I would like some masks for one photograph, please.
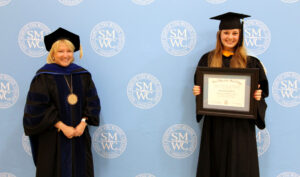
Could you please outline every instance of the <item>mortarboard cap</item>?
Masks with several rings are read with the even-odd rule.
[[[243,19],[251,16],[243,14],[241,14],[232,12],[228,12],[228,13],[223,14],[213,17],[212,17],[209,19],[219,20],[221,21],[219,26],[219,30],[226,29],[242,29],[242,25],[243,25],[240,21],[240,19]]]
[[[49,34],[44,37],[44,41],[46,48],[47,51],[50,51],[53,44],[55,42],[58,40],[62,39],[66,39],[72,42],[74,46],[75,47],[74,52],[79,50],[80,46],[80,40],[79,36],[73,33],[62,28],[58,28],[57,30]]]

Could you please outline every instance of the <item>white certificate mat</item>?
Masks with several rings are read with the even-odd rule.
[[[219,109],[226,110],[243,111],[248,112],[250,109],[250,100],[251,80],[251,76],[243,75],[228,75],[208,74],[204,74],[203,79],[204,83],[203,90],[203,108]]]

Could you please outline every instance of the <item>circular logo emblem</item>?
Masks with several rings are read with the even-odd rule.
[[[263,130],[258,130],[256,136],[257,145],[258,155],[259,156],[263,155],[268,149],[270,145],[270,137],[269,133],[266,128]]]
[[[119,157],[125,150],[127,145],[127,139],[125,134],[123,130],[117,126],[112,124],[108,124],[101,126],[94,132],[93,137],[93,146],[95,151],[101,156],[105,158],[110,158],[110,159]]]
[[[193,50],[196,44],[197,40],[197,35],[195,29],[188,23],[184,21],[172,21],[164,27],[161,36],[161,40],[163,48],[170,54],[174,56],[182,56],[186,55]]]
[[[39,57],[44,56],[47,52],[45,48],[43,40],[45,35],[49,34],[50,33],[50,29],[45,25],[39,22],[31,22],[22,27],[22,28],[19,33],[18,40],[19,45],[22,51],[27,55],[31,57]]]
[[[8,108],[15,104],[19,96],[19,88],[17,83],[11,76],[4,74],[0,74],[0,108]]]
[[[208,2],[212,4],[220,4],[225,2],[228,0],[205,0]]]
[[[162,96],[162,88],[160,83],[158,79],[152,75],[150,74],[145,73],[141,73],[133,77],[129,82],[127,88],[127,95],[130,102],[135,106],[141,109],[149,109],[155,106],[160,100]]]
[[[295,3],[299,1],[300,0],[281,0],[282,2],[292,4],[290,3]]]
[[[90,36],[90,42],[93,49],[96,53],[102,56],[107,57],[111,57],[117,54],[123,49],[125,41],[125,36],[123,31],[120,26],[115,23],[107,21],[105,21],[98,24],[93,28],[91,33]]]
[[[12,0],[0,0],[0,7],[3,6],[4,6],[8,5],[11,1]]]
[[[286,72],[277,76],[274,82],[272,87],[272,91],[273,97],[276,102],[282,106],[286,107],[290,107],[297,106],[300,102],[300,88],[298,84],[300,84],[300,74],[293,72]]]
[[[132,0],[132,2],[139,5],[143,5],[143,6],[151,4],[151,3],[155,1],[153,0]]]
[[[300,177],[300,175],[296,174],[298,173],[290,172],[285,172],[280,174],[276,177]]]
[[[244,26],[244,44],[246,45],[248,53],[251,55],[252,55],[256,56],[265,52],[268,48],[270,44],[271,40],[271,35],[270,31],[266,25],[262,22],[257,20],[246,20]]]
[[[22,140],[22,145],[26,153],[30,156],[32,156],[32,154],[30,144],[29,137],[24,134],[23,133]]]
[[[57,0],[62,4],[68,6],[75,6],[81,3],[83,1],[81,0]]]
[[[156,177],[154,175],[147,173],[142,173],[144,174],[140,174],[135,177]]]
[[[192,128],[187,125],[181,124],[175,124],[166,130],[163,136],[162,140],[162,144],[165,151],[168,155],[174,158],[185,158],[189,156],[195,151],[197,144],[197,137],[195,132]]]
[[[0,177],[16,177],[16,176],[10,173],[7,173],[3,172],[5,173],[0,173]]]

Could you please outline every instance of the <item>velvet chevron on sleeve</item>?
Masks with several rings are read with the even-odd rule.
[[[99,124],[99,115],[101,108],[100,101],[98,97],[97,91],[94,84],[94,83],[90,76],[88,80],[89,83],[87,89],[87,93],[85,99],[86,102],[84,114],[85,117],[88,117],[87,123],[90,125],[98,126]]]
[[[91,150],[91,138],[87,126],[81,136],[70,139],[65,136],[62,131],[58,131],[54,126],[58,121],[62,121],[66,125],[71,126],[75,128],[81,121],[82,117],[87,117],[87,121],[88,125],[99,125],[100,101],[98,97],[96,89],[89,72],[83,68],[74,64],[64,67],[54,64],[47,64],[36,73],[31,85],[27,97],[26,105],[24,110],[23,123],[25,134],[29,136],[34,162],[36,166],[36,177],[94,177],[92,153]],[[77,95],[78,99],[77,104],[70,105],[67,100],[68,96],[71,92],[68,83],[72,83],[73,93]]]
[[[47,84],[45,80],[46,78],[42,76],[38,76],[33,79],[33,80],[30,87],[30,91],[28,92],[25,109],[24,110],[24,117],[23,122],[24,126],[25,134],[29,136],[33,135],[40,134],[49,129],[54,129],[54,125],[58,120],[58,114],[57,110],[53,104],[52,105],[50,100],[51,100],[50,96],[48,92]]]

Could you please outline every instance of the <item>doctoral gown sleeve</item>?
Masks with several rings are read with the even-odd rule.
[[[59,121],[58,112],[53,102],[51,102],[51,98],[47,85],[46,76],[42,74],[37,76],[32,80],[28,94],[24,111],[23,122],[24,130],[26,135],[31,136],[40,134],[50,129],[55,129],[54,124],[58,122]]]
[[[99,124],[99,116],[101,108],[100,101],[97,92],[96,88],[93,81],[90,74],[89,76],[88,74],[88,84],[86,98],[85,97],[86,104],[84,110],[84,117],[87,117],[87,123],[90,125],[98,126]]]
[[[267,107],[267,105],[265,101],[265,98],[268,97],[269,93],[269,89],[268,82],[264,68],[260,61],[256,58],[252,57],[252,65],[255,65],[255,68],[259,68],[259,80],[260,88],[262,91],[262,96],[261,100],[257,102],[257,118],[255,121],[255,123],[259,129],[264,129],[265,127],[265,115]]]
[[[199,61],[197,66],[206,67],[208,66],[208,53],[204,54],[206,55],[203,55]],[[203,116],[204,115],[196,114],[196,118],[197,122],[200,122]],[[199,85],[196,81],[197,69],[197,67],[194,75],[194,85]]]

